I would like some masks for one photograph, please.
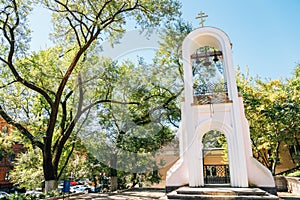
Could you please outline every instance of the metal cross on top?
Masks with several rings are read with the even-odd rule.
[[[207,15],[202,11],[200,11],[200,12],[196,18],[197,19],[201,19],[200,23],[199,23],[201,26],[202,28],[204,26],[204,22],[206,21],[205,17],[206,18],[209,16]]]

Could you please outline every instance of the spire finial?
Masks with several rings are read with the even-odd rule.
[[[206,21],[205,17],[206,18],[209,16],[207,15],[202,11],[201,10],[196,18],[196,19],[200,19],[202,20],[198,23],[201,25],[202,28],[204,26],[204,22]]]

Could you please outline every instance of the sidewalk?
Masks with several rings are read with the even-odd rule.
[[[159,188],[137,188],[133,189],[117,193],[118,192],[108,193],[95,193],[83,194],[64,198],[65,200],[69,199],[84,200],[108,200],[106,199],[113,200],[151,200],[158,199],[164,196],[165,196],[165,189]]]
[[[300,195],[294,195],[290,193],[286,192],[278,192],[277,194],[281,199],[294,200],[300,200]]]
[[[132,200],[150,200],[159,199],[165,196],[165,189],[163,188],[136,188],[134,189],[133,189],[117,193],[118,192],[108,193],[95,193],[83,194],[70,197],[66,197],[64,198],[65,200],[69,199],[84,200]],[[278,192],[278,196],[282,199],[291,200],[300,200],[300,195],[293,195],[289,193],[286,193]]]

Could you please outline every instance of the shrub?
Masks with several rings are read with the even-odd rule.
[[[300,170],[294,172],[293,173],[287,174],[287,176],[292,177],[300,177]]]

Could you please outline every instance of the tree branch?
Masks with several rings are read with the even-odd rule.
[[[73,25],[71,19],[70,21],[69,17],[66,17],[66,18],[69,23],[69,24],[73,30],[75,34],[77,42],[80,48],[82,47],[81,43],[80,38],[76,29],[76,26]]]
[[[155,111],[160,109],[163,108],[167,108],[168,104],[173,100],[175,99],[182,93],[183,89],[183,88],[176,94],[175,94],[169,98],[161,105],[159,105],[150,110],[150,111],[140,118],[139,119],[135,119],[134,122],[135,123],[138,125],[144,125],[149,123],[153,120],[150,119],[151,114],[155,112]]]
[[[86,42],[87,43],[81,47],[78,51],[74,57],[59,86],[56,94],[54,103],[52,107],[52,112],[50,118],[50,122],[47,131],[47,138],[45,144],[51,146],[51,143],[50,138],[52,138],[52,136],[54,129],[58,111],[59,104],[63,91],[68,80],[83,53],[86,51],[91,44],[98,36],[103,29],[107,26],[113,22],[117,15],[118,15],[124,12],[128,12],[137,8],[138,4],[138,1],[136,1],[136,4],[132,7],[125,9],[123,9],[123,7],[113,14],[113,16],[107,19],[102,23],[103,27],[98,29],[94,35],[91,35],[90,39]],[[62,3],[60,2],[56,0],[57,3]]]
[[[131,7],[124,9],[124,8],[126,4],[122,4],[124,5],[110,17],[102,21],[101,24],[102,25],[101,29],[105,29],[106,27],[114,22],[116,17],[122,13],[132,11],[136,9],[137,9],[138,5],[138,1],[136,1],[134,6],[132,7]]]
[[[70,159],[73,152],[74,151],[76,142],[74,141],[73,141],[71,150],[70,151],[61,169],[59,173],[58,174],[57,180],[58,179],[61,177],[61,176],[69,161],[69,159]]]
[[[9,124],[15,127],[19,130],[21,134],[25,136],[29,139],[33,146],[37,146],[38,147],[43,151],[43,144],[39,141],[37,141],[33,135],[24,127],[19,123],[15,122],[4,110],[0,104],[0,114],[5,121]]]
[[[138,105],[141,103],[137,102],[123,102],[112,100],[108,100],[108,99],[106,100],[102,100],[96,101],[94,102],[82,109],[82,113],[83,113],[95,106],[102,103],[112,103],[124,105]]]
[[[7,59],[1,58],[0,60],[6,64],[9,68],[16,80],[14,81],[17,81],[21,83],[28,88],[32,90],[37,92],[43,96],[50,105],[52,105],[52,101],[50,97],[43,89],[28,81],[23,79],[18,72],[13,64],[13,57],[15,53],[15,44],[16,42],[14,30],[15,31],[19,25],[20,22],[16,0],[12,1],[15,14],[16,14],[16,18],[13,27],[10,27],[8,23],[9,23],[9,19],[8,16],[5,22],[4,21],[3,30],[2,28],[3,32],[5,38],[9,44],[9,50],[8,54]]]
[[[4,88],[12,84],[18,82],[15,80],[13,81],[12,81],[6,84],[7,85],[0,86],[0,89]]]

